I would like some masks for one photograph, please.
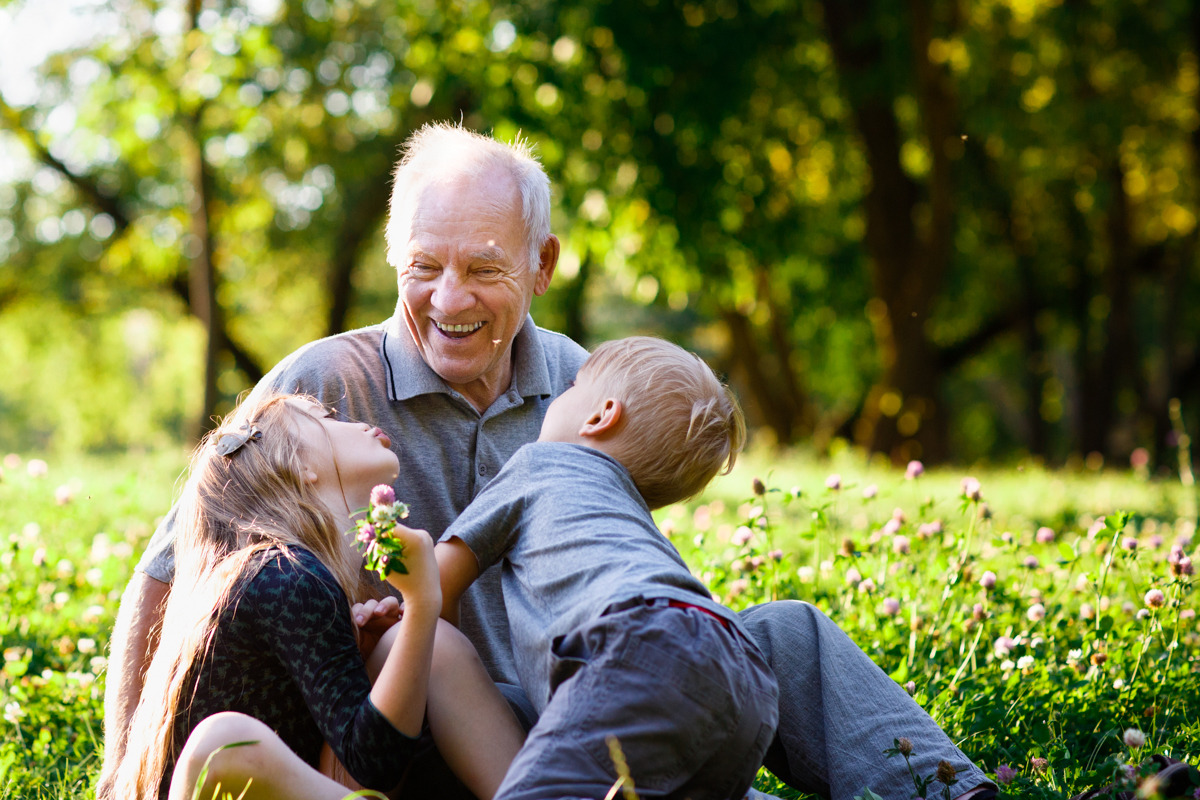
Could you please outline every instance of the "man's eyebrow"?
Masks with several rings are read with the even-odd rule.
[[[409,259],[412,260],[421,259],[429,261],[436,261],[437,259],[429,252],[418,246],[412,246],[409,250]]]
[[[490,246],[472,252],[468,254],[470,261],[475,262],[507,262],[508,258],[504,250],[498,246]]]

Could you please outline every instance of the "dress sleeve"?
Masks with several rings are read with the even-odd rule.
[[[350,773],[364,787],[386,791],[396,787],[423,740],[409,737],[395,728],[373,705],[368,697],[371,689],[364,662],[357,646],[347,598],[326,568],[308,553],[302,553],[295,562],[280,556],[267,562],[249,583],[238,604],[237,614],[254,613],[264,647],[270,649],[295,681],[322,736]]]

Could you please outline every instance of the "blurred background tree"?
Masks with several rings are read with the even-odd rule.
[[[557,276],[534,317],[586,344],[633,332],[660,333],[695,348],[731,377],[761,438],[782,443],[852,441],[897,461],[1035,458],[1126,462],[1135,451],[1164,466],[1176,457],[1171,400],[1179,399],[1185,423],[1200,417],[1200,317],[1187,313],[1200,291],[1196,219],[1200,173],[1200,12],[1185,0],[868,0],[640,0],[519,3],[346,0],[123,1],[103,6],[78,3],[93,33],[50,56],[22,84],[5,83],[0,106],[0,448],[140,448],[191,439],[284,354],[312,338],[380,321],[395,307],[395,280],[382,255],[382,226],[397,146],[426,121],[450,119],[506,139],[521,133],[535,141],[555,186],[554,228],[565,245]],[[38,11],[33,0],[0,4],[0,29]]]

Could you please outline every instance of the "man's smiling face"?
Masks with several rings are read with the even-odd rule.
[[[462,175],[432,180],[418,191],[411,203],[407,256],[399,271],[399,289],[406,324],[426,364],[482,412],[510,387],[512,373],[512,344],[527,315],[534,295],[545,293],[556,259],[545,259],[536,271],[530,268],[519,194],[512,177],[496,169],[472,176]]]

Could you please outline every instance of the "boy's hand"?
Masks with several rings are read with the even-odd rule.
[[[419,610],[432,612],[435,617],[441,613],[442,595],[437,562],[434,556],[434,543],[427,531],[412,529],[397,523],[391,533],[392,538],[399,540],[404,546],[404,560],[408,574],[390,573],[387,577],[387,582],[402,594],[406,609],[410,612]]]

